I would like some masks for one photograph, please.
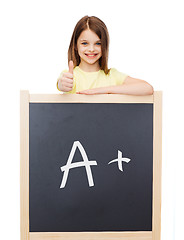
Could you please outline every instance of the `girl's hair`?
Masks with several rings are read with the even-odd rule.
[[[77,46],[77,41],[80,35],[84,30],[89,29],[96,33],[100,39],[101,41],[101,47],[102,55],[100,59],[99,60],[100,69],[104,70],[105,74],[108,74],[110,70],[108,68],[108,63],[109,43],[109,34],[106,26],[103,21],[98,18],[94,16],[88,17],[90,16],[84,16],[83,18],[79,20],[74,29],[71,39],[68,51],[68,62],[72,59],[74,63],[74,67],[79,65],[80,63],[80,57],[78,53]]]

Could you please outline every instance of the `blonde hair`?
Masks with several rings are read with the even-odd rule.
[[[79,65],[80,63],[80,57],[78,53],[77,46],[77,41],[80,35],[84,30],[89,29],[96,33],[100,39],[101,41],[101,45],[102,55],[100,59],[99,60],[100,69],[104,70],[105,74],[109,74],[110,69],[108,69],[108,63],[109,43],[109,34],[106,26],[103,21],[98,18],[94,16],[88,17],[90,16],[85,16],[79,20],[76,25],[73,32],[70,43],[68,51],[68,62],[73,59],[74,67]]]

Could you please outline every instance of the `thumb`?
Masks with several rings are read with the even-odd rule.
[[[73,73],[73,71],[74,65],[72,60],[70,60],[69,63],[69,71],[72,75]]]

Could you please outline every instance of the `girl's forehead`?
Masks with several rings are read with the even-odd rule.
[[[96,33],[89,29],[87,29],[83,31],[82,32],[79,37],[79,40],[93,40],[97,41],[100,40],[100,39]]]

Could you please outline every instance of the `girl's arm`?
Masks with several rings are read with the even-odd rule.
[[[154,91],[153,87],[148,83],[145,81],[138,79],[133,78],[129,76],[125,79],[125,80],[123,84],[121,85],[112,86],[97,88],[86,90],[80,92],[76,92],[80,94],[85,94],[89,95],[94,94],[117,94],[136,95],[152,95]]]

